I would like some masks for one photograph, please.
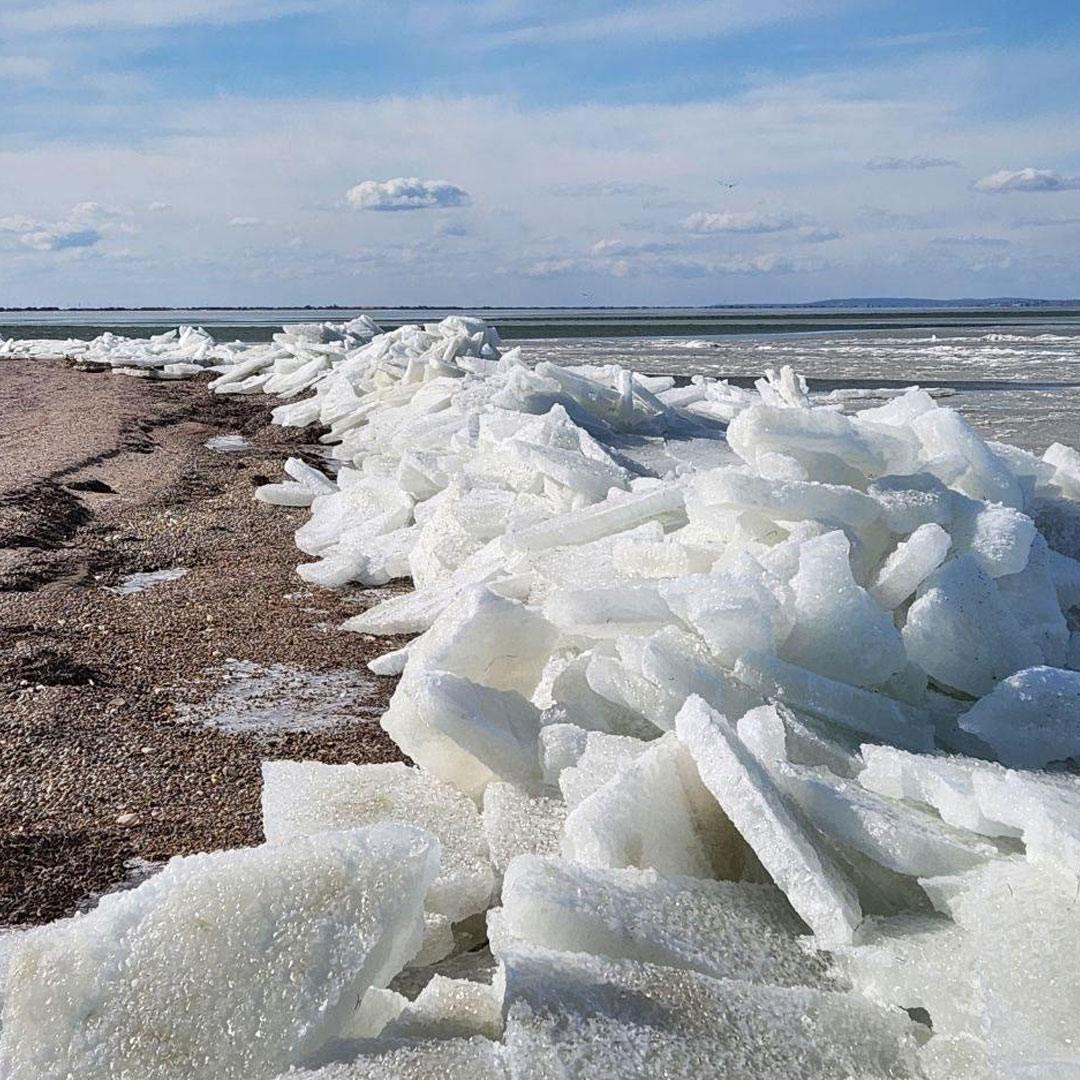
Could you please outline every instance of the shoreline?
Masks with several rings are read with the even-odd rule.
[[[310,588],[297,577],[293,531],[307,516],[254,501],[254,486],[278,478],[285,456],[312,454],[312,434],[269,425],[269,398],[223,398],[206,393],[206,378],[171,382],[83,372],[67,365],[5,359],[0,405],[21,422],[0,438],[0,637],[9,642],[0,675],[0,927],[45,922],[71,913],[149,864],[180,854],[261,843],[260,762],[265,758],[317,758],[326,762],[402,760],[376,722],[397,680],[370,676],[363,665],[387,646],[333,629],[374,598],[358,588],[334,591]],[[262,679],[259,706],[268,717],[310,677],[345,671],[356,673],[355,686],[322,679],[338,706],[329,725],[310,731],[223,731],[202,722],[203,714],[233,706],[221,687],[243,685],[245,660],[292,679]],[[188,573],[128,596],[109,592],[131,574],[182,567]],[[207,449],[206,440],[223,434],[243,434],[251,447],[236,453]],[[356,713],[356,719],[340,723],[342,711]]]

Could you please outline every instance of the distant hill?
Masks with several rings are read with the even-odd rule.
[[[0,307],[0,313],[48,313],[67,312],[86,313],[204,311],[208,312],[287,311],[392,311],[481,312],[487,310],[512,311],[674,311],[705,310],[718,311],[831,309],[836,310],[877,310],[900,309],[945,310],[981,309],[985,310],[1072,309],[1080,308],[1080,299],[1055,299],[1012,297],[934,299],[910,297],[849,297],[786,303],[721,303],[688,308],[676,305],[552,305],[548,306],[512,305],[379,305],[239,305],[235,306],[203,305],[182,306],[156,305],[63,308],[52,306],[20,307]]]
[[[1010,297],[937,299],[904,297],[857,297],[821,300],[788,306],[811,308],[853,308],[857,309],[906,308],[930,309],[937,308],[1016,308],[1069,307],[1080,306],[1080,299],[1053,299]]]

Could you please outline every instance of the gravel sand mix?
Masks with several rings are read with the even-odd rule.
[[[0,664],[0,927],[60,918],[173,854],[260,843],[259,765],[266,758],[313,758],[329,762],[400,760],[400,754],[376,723],[395,681],[369,675],[366,660],[401,643],[341,632],[335,627],[388,590],[318,590],[298,579],[293,534],[307,512],[266,506],[251,498],[255,485],[280,477],[283,458],[296,453],[317,465],[316,433],[270,427],[267,398],[213,398],[202,381],[168,382],[81,371],[60,363],[0,361]],[[209,449],[205,442],[222,435],[243,435],[248,449]]]

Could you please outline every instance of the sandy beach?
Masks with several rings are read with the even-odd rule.
[[[255,485],[277,478],[288,454],[312,457],[314,433],[268,426],[271,402],[264,398],[217,398],[206,393],[205,380],[167,382],[76,370],[71,366],[14,360],[1,365],[0,413],[12,418],[0,435],[0,739],[0,925],[32,924],[61,917],[150,864],[177,854],[260,843],[259,764],[265,758],[316,758],[326,762],[399,760],[400,754],[375,721],[395,682],[369,675],[363,663],[388,645],[334,629],[368,602],[362,590],[312,590],[296,577],[293,532],[307,514],[264,505],[251,498]],[[288,663],[292,682],[272,679],[261,700],[302,692],[305,673],[350,672],[331,685],[337,722],[315,731],[222,730],[207,723],[236,660],[269,667]],[[110,591],[132,574],[169,569],[187,570],[186,575],[125,596]],[[251,447],[231,454],[206,448],[206,440],[224,434],[245,436]]]

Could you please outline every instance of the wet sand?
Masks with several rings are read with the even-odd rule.
[[[0,361],[0,771],[0,927],[63,917],[127,878],[140,866],[175,854],[260,843],[259,764],[264,758],[316,758],[327,762],[400,760],[400,754],[376,723],[395,682],[368,675],[364,663],[396,642],[337,631],[338,623],[378,598],[371,590],[315,590],[297,578],[293,534],[307,512],[267,506],[251,498],[255,485],[280,477],[284,457],[297,453],[315,463],[314,432],[269,427],[270,401],[264,398],[218,398],[207,393],[204,380],[168,382],[81,371],[60,363]],[[310,732],[224,732],[185,717],[185,706],[214,700],[232,660],[291,665],[312,672],[355,671],[359,688],[350,697],[346,722]],[[108,591],[130,574],[178,567],[189,571],[183,576],[128,596]],[[207,438],[238,432],[253,445],[239,454],[206,449]]]

